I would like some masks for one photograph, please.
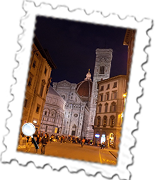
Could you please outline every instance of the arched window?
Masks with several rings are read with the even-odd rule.
[[[49,109],[44,109],[43,111],[43,115],[48,116],[49,116]]]
[[[101,118],[99,115],[97,118],[97,126],[100,126]]]
[[[100,66],[100,74],[104,74],[104,66]]]
[[[108,112],[108,103],[105,103],[105,112]]]
[[[106,127],[107,123],[107,116],[104,116],[103,121],[103,126]]]
[[[113,127],[114,127],[115,123],[115,116],[113,115],[111,116],[110,117],[110,126]]]
[[[65,100],[65,95],[60,96]]]
[[[114,102],[112,102],[110,108],[110,112],[116,112],[116,103]]]
[[[101,113],[102,109],[102,105],[100,103],[98,106],[98,112]]]
[[[72,128],[76,128],[76,127],[75,123],[72,127]]]
[[[55,110],[51,110],[51,114],[50,112],[51,117],[55,117],[56,115],[56,111]]]

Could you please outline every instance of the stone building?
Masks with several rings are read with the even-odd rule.
[[[102,144],[102,141],[106,141],[108,146],[111,146],[113,142],[115,148],[118,149],[120,136],[121,136],[122,120],[122,114],[124,110],[124,93],[126,93],[126,75],[120,75],[108,79],[99,81],[98,84],[98,99],[96,109],[96,115],[94,125],[94,142],[97,143],[97,141]]]
[[[88,72],[84,81],[80,82],[79,84],[71,83],[65,80],[57,83],[55,82],[53,83],[53,87],[61,96],[66,102],[65,107],[65,111],[63,125],[62,134],[65,135],[71,135],[81,137],[85,137],[86,132],[83,130],[85,126],[87,126],[86,120],[89,116],[88,117],[89,111],[88,104],[90,100],[92,83],[91,76],[90,72]]]
[[[34,42],[32,46],[32,49],[30,62],[28,75],[26,87],[24,103],[23,104],[23,110],[21,122],[21,127],[22,127],[24,123],[32,122],[38,130],[40,127],[41,120],[44,106],[46,97],[50,84],[51,80],[50,75],[51,75],[51,71],[56,68],[56,67],[53,61],[50,56],[49,52],[42,47],[39,41],[36,36],[34,38]]]
[[[126,32],[124,39],[123,45],[127,45],[128,47],[128,51],[127,66],[127,89],[128,87],[128,83],[129,79],[130,71],[132,60],[133,51],[135,38],[136,32],[136,30],[131,29],[127,29]]]
[[[96,113],[96,106],[98,91],[97,86],[97,82],[101,80],[103,80],[109,78],[112,58],[112,49],[96,49],[96,59],[95,63],[93,80],[92,82],[90,70],[86,75],[86,77],[84,80],[77,84],[73,83],[71,83],[66,80],[59,82],[53,82],[53,89],[58,92],[62,98],[66,101],[65,110],[64,121],[63,125],[62,134],[67,135],[73,135],[87,138],[88,139],[93,139],[94,130],[93,129],[94,121]]]
[[[54,134],[62,134],[63,122],[64,117],[65,103],[66,103],[64,99],[54,90],[52,86],[50,86],[49,89],[48,94],[47,92],[46,100],[43,112],[41,124],[40,129],[41,132],[47,132],[49,135]]]

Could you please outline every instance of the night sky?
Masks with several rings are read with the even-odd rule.
[[[89,68],[92,75],[93,80],[94,67],[95,63],[96,53],[95,52],[97,48],[105,48],[105,49],[109,48],[113,49],[113,56],[111,66],[111,70],[110,77],[121,75],[125,75],[127,66],[127,46],[123,45],[126,29],[122,28],[118,28],[110,26],[106,26],[94,24],[72,21],[68,20],[49,18],[38,16],[36,20],[36,26],[35,33],[43,48],[48,50],[54,63],[56,64],[57,68],[52,71],[52,82],[58,82],[64,80],[66,80],[72,83],[78,83],[84,80]]]

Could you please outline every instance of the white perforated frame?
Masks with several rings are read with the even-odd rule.
[[[9,162],[15,158],[20,164],[25,165],[32,160],[36,166],[42,167],[46,164],[48,164],[54,169],[59,169],[63,167],[63,166],[68,167],[69,171],[75,172],[83,168],[87,174],[93,175],[99,172],[105,177],[110,178],[117,174],[122,179],[129,179],[130,173],[128,170],[128,165],[132,164],[132,156],[130,152],[130,147],[134,146],[135,140],[132,133],[137,127],[137,122],[134,117],[137,112],[139,112],[139,105],[136,100],[141,94],[142,89],[139,84],[140,80],[144,78],[144,72],[141,66],[147,59],[147,55],[144,51],[144,49],[149,43],[149,36],[147,35],[147,31],[151,26],[151,20],[147,19],[143,19],[141,22],[137,22],[134,17],[128,17],[122,20],[115,14],[111,14],[105,18],[101,12],[94,12],[89,15],[86,14],[84,10],[76,9],[78,10],[70,11],[65,7],[61,6],[53,10],[50,5],[43,4],[37,7],[32,3],[25,1],[23,5],[26,13],[22,19],[21,24],[23,28],[23,33],[19,37],[19,42],[22,47],[18,53],[16,58],[19,62],[19,66],[14,71],[14,76],[17,80],[16,84],[12,86],[12,91],[11,91],[14,95],[14,100],[10,104],[9,108],[12,113],[12,117],[7,120],[7,126],[10,131],[5,138],[4,143],[7,147],[5,152],[3,152],[2,157],[2,162]],[[134,52],[131,69],[130,78],[127,101],[125,113],[125,119],[123,125],[118,161],[116,166],[109,165],[68,159],[48,156],[43,156],[34,154],[22,153],[16,151],[17,147],[19,131],[22,113],[23,101],[25,93],[26,82],[29,65],[30,55],[36,17],[38,15],[49,17],[65,19],[77,21],[87,22],[97,24],[136,29],[137,31],[135,41]]]

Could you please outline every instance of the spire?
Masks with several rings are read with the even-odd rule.
[[[91,76],[90,69],[88,69],[88,73],[86,74],[86,78],[83,80],[91,80]]]

